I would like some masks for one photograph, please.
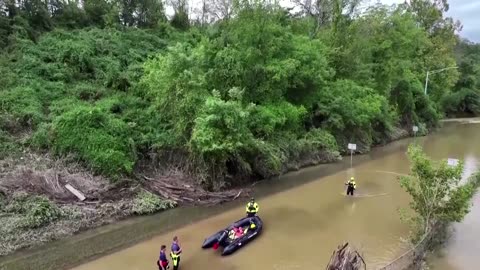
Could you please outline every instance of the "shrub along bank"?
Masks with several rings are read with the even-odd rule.
[[[405,269],[413,264],[412,268],[407,269],[419,269],[424,265],[423,260],[427,252],[439,247],[447,239],[449,226],[452,222],[461,222],[469,212],[472,204],[471,200],[477,191],[480,184],[480,171],[472,175],[464,182],[462,182],[463,166],[463,160],[456,166],[449,166],[446,161],[435,162],[428,158],[419,146],[413,145],[409,147],[408,154],[411,164],[411,174],[407,177],[401,177],[400,181],[403,188],[413,197],[410,206],[413,211],[411,215],[403,215],[404,220],[408,222],[411,226],[411,238],[412,242],[416,247],[410,253],[404,256],[411,259],[409,261],[401,258],[390,265],[385,269]]]

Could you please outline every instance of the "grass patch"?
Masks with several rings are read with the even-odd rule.
[[[133,212],[138,215],[149,214],[173,208],[177,205],[176,202],[169,200],[164,200],[159,197],[158,196],[147,191],[141,191],[136,197],[133,202]]]

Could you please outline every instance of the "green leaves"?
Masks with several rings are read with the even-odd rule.
[[[479,181],[476,180],[462,184],[463,162],[456,166],[449,166],[446,161],[434,162],[428,158],[419,146],[411,145],[408,150],[408,154],[411,164],[411,174],[407,177],[401,177],[400,181],[401,185],[412,197],[411,207],[415,212],[418,220],[416,225],[421,229],[417,233],[421,235],[429,230],[432,226],[438,222],[460,222],[469,211],[470,207],[470,200],[473,196]]]
[[[228,18],[198,28],[190,24],[185,0],[176,1],[175,15],[171,22],[179,31],[166,24],[163,2],[156,0],[115,1],[85,0],[80,7],[73,2],[53,1],[47,10],[40,0],[29,0],[0,11],[0,47],[6,46],[8,54],[0,57],[0,72],[5,75],[0,80],[0,121],[6,138],[31,130],[30,145],[64,155],[73,154],[95,171],[117,178],[132,170],[137,160],[158,151],[169,150],[188,154],[189,167],[218,179],[234,179],[242,170],[244,178],[256,174],[266,177],[278,174],[287,168],[335,159],[339,148],[354,140],[364,152],[373,144],[387,141],[389,130],[423,124],[430,128],[438,123],[441,105],[449,113],[479,111],[477,74],[479,70],[476,47],[463,44],[461,76],[453,94],[448,94],[458,75],[454,70],[431,76],[428,96],[422,94],[426,71],[454,64],[452,22],[442,17],[444,8],[421,1],[393,8],[379,5],[359,17],[352,16],[358,1],[345,1],[341,6],[350,8],[346,15],[328,1],[310,11],[316,18],[296,17],[277,5],[264,2],[241,1],[234,4]]]
[[[207,99],[201,111],[196,119],[190,143],[195,151],[197,151],[208,159],[215,159],[219,162],[225,162],[228,157],[238,155],[241,151],[246,149],[251,145],[253,137],[247,126],[249,114],[248,110],[242,107],[241,103],[237,101],[222,101],[217,94]]]
[[[131,144],[129,137],[131,133],[129,126],[109,113],[96,108],[79,106],[63,114],[55,119],[53,123],[53,148],[57,153],[62,154],[74,153],[91,168],[95,171],[109,176],[114,180],[122,174],[131,172],[136,159],[134,148]]]

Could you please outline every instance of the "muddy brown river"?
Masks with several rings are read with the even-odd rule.
[[[240,269],[323,269],[327,263],[333,249],[343,241],[349,241],[362,251],[369,269],[374,269],[385,264],[403,252],[407,246],[402,238],[407,236],[408,227],[399,220],[398,208],[407,206],[410,197],[401,190],[396,179],[398,175],[408,173],[409,165],[405,153],[407,139],[398,150],[378,158],[367,161],[353,167],[259,200],[260,210],[259,214],[265,223],[262,235],[230,257],[221,257],[213,250],[202,250],[200,246],[206,236],[224,227],[244,214],[244,207],[238,207],[221,214],[165,234],[75,268],[75,270],[95,270],[106,269],[127,270],[153,269],[160,245],[165,243],[168,247],[174,234],[180,238],[184,252],[181,263],[181,269],[235,270]],[[417,139],[432,158],[459,158],[465,160],[466,174],[473,172],[479,167],[480,157],[480,124],[449,123],[440,131],[430,136]],[[346,197],[343,183],[351,176],[356,176],[358,189],[357,197]],[[471,219],[479,223],[478,215],[471,216],[458,228],[470,234],[473,229],[479,234],[480,226],[470,226]],[[472,243],[472,251],[478,251],[479,240],[466,236]],[[305,171],[287,175],[290,179],[301,178]],[[457,235],[460,242],[466,241],[461,235]],[[446,269],[474,269],[462,267]],[[310,168],[306,171],[314,171],[319,168]],[[451,248],[456,249],[455,240]],[[460,260],[465,261],[461,256],[459,251]]]
[[[400,221],[398,208],[408,207],[409,196],[399,187],[397,176],[409,173],[409,164],[405,153],[407,146],[415,139],[405,139],[377,149],[366,155],[354,157],[352,169],[349,158],[340,163],[313,167],[289,174],[276,180],[271,180],[258,184],[259,193],[275,190],[276,193],[258,198],[260,209],[259,215],[264,223],[263,232],[259,237],[229,257],[221,257],[218,250],[201,250],[201,244],[206,237],[244,216],[244,204],[229,207],[218,214],[159,235],[152,234],[144,241],[71,269],[78,270],[139,270],[154,269],[160,245],[165,244],[169,248],[173,236],[178,235],[183,251],[180,270],[223,270],[260,269],[264,270],[325,269],[333,250],[345,240],[361,250],[369,269],[377,269],[403,253],[408,247],[404,240],[408,234],[408,226]],[[416,139],[433,159],[454,158],[465,160],[465,176],[480,168],[480,124],[470,123],[449,122],[439,131],[429,136]],[[449,256],[431,260],[443,266],[447,262],[453,266],[449,268],[433,268],[440,270],[476,270],[474,252],[480,250],[480,207],[475,207],[463,224],[458,224],[458,232],[447,248]],[[163,214],[125,225],[128,230],[121,230],[110,238],[127,238],[130,231],[141,233],[152,229],[155,219],[168,219],[157,224],[174,224],[176,219],[183,219],[197,211],[209,211],[203,209],[184,211],[180,209],[174,214]],[[76,241],[68,241],[52,248],[52,252],[39,253],[31,258],[38,261],[49,256],[74,256]],[[79,244],[77,254],[108,244],[108,238],[90,238],[91,245]],[[346,197],[344,183],[351,176],[356,176],[357,190],[355,197]],[[470,250],[463,248],[463,243],[467,243]]]

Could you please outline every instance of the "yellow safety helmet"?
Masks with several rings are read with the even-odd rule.
[[[354,180],[354,177],[351,177],[351,180]]]

